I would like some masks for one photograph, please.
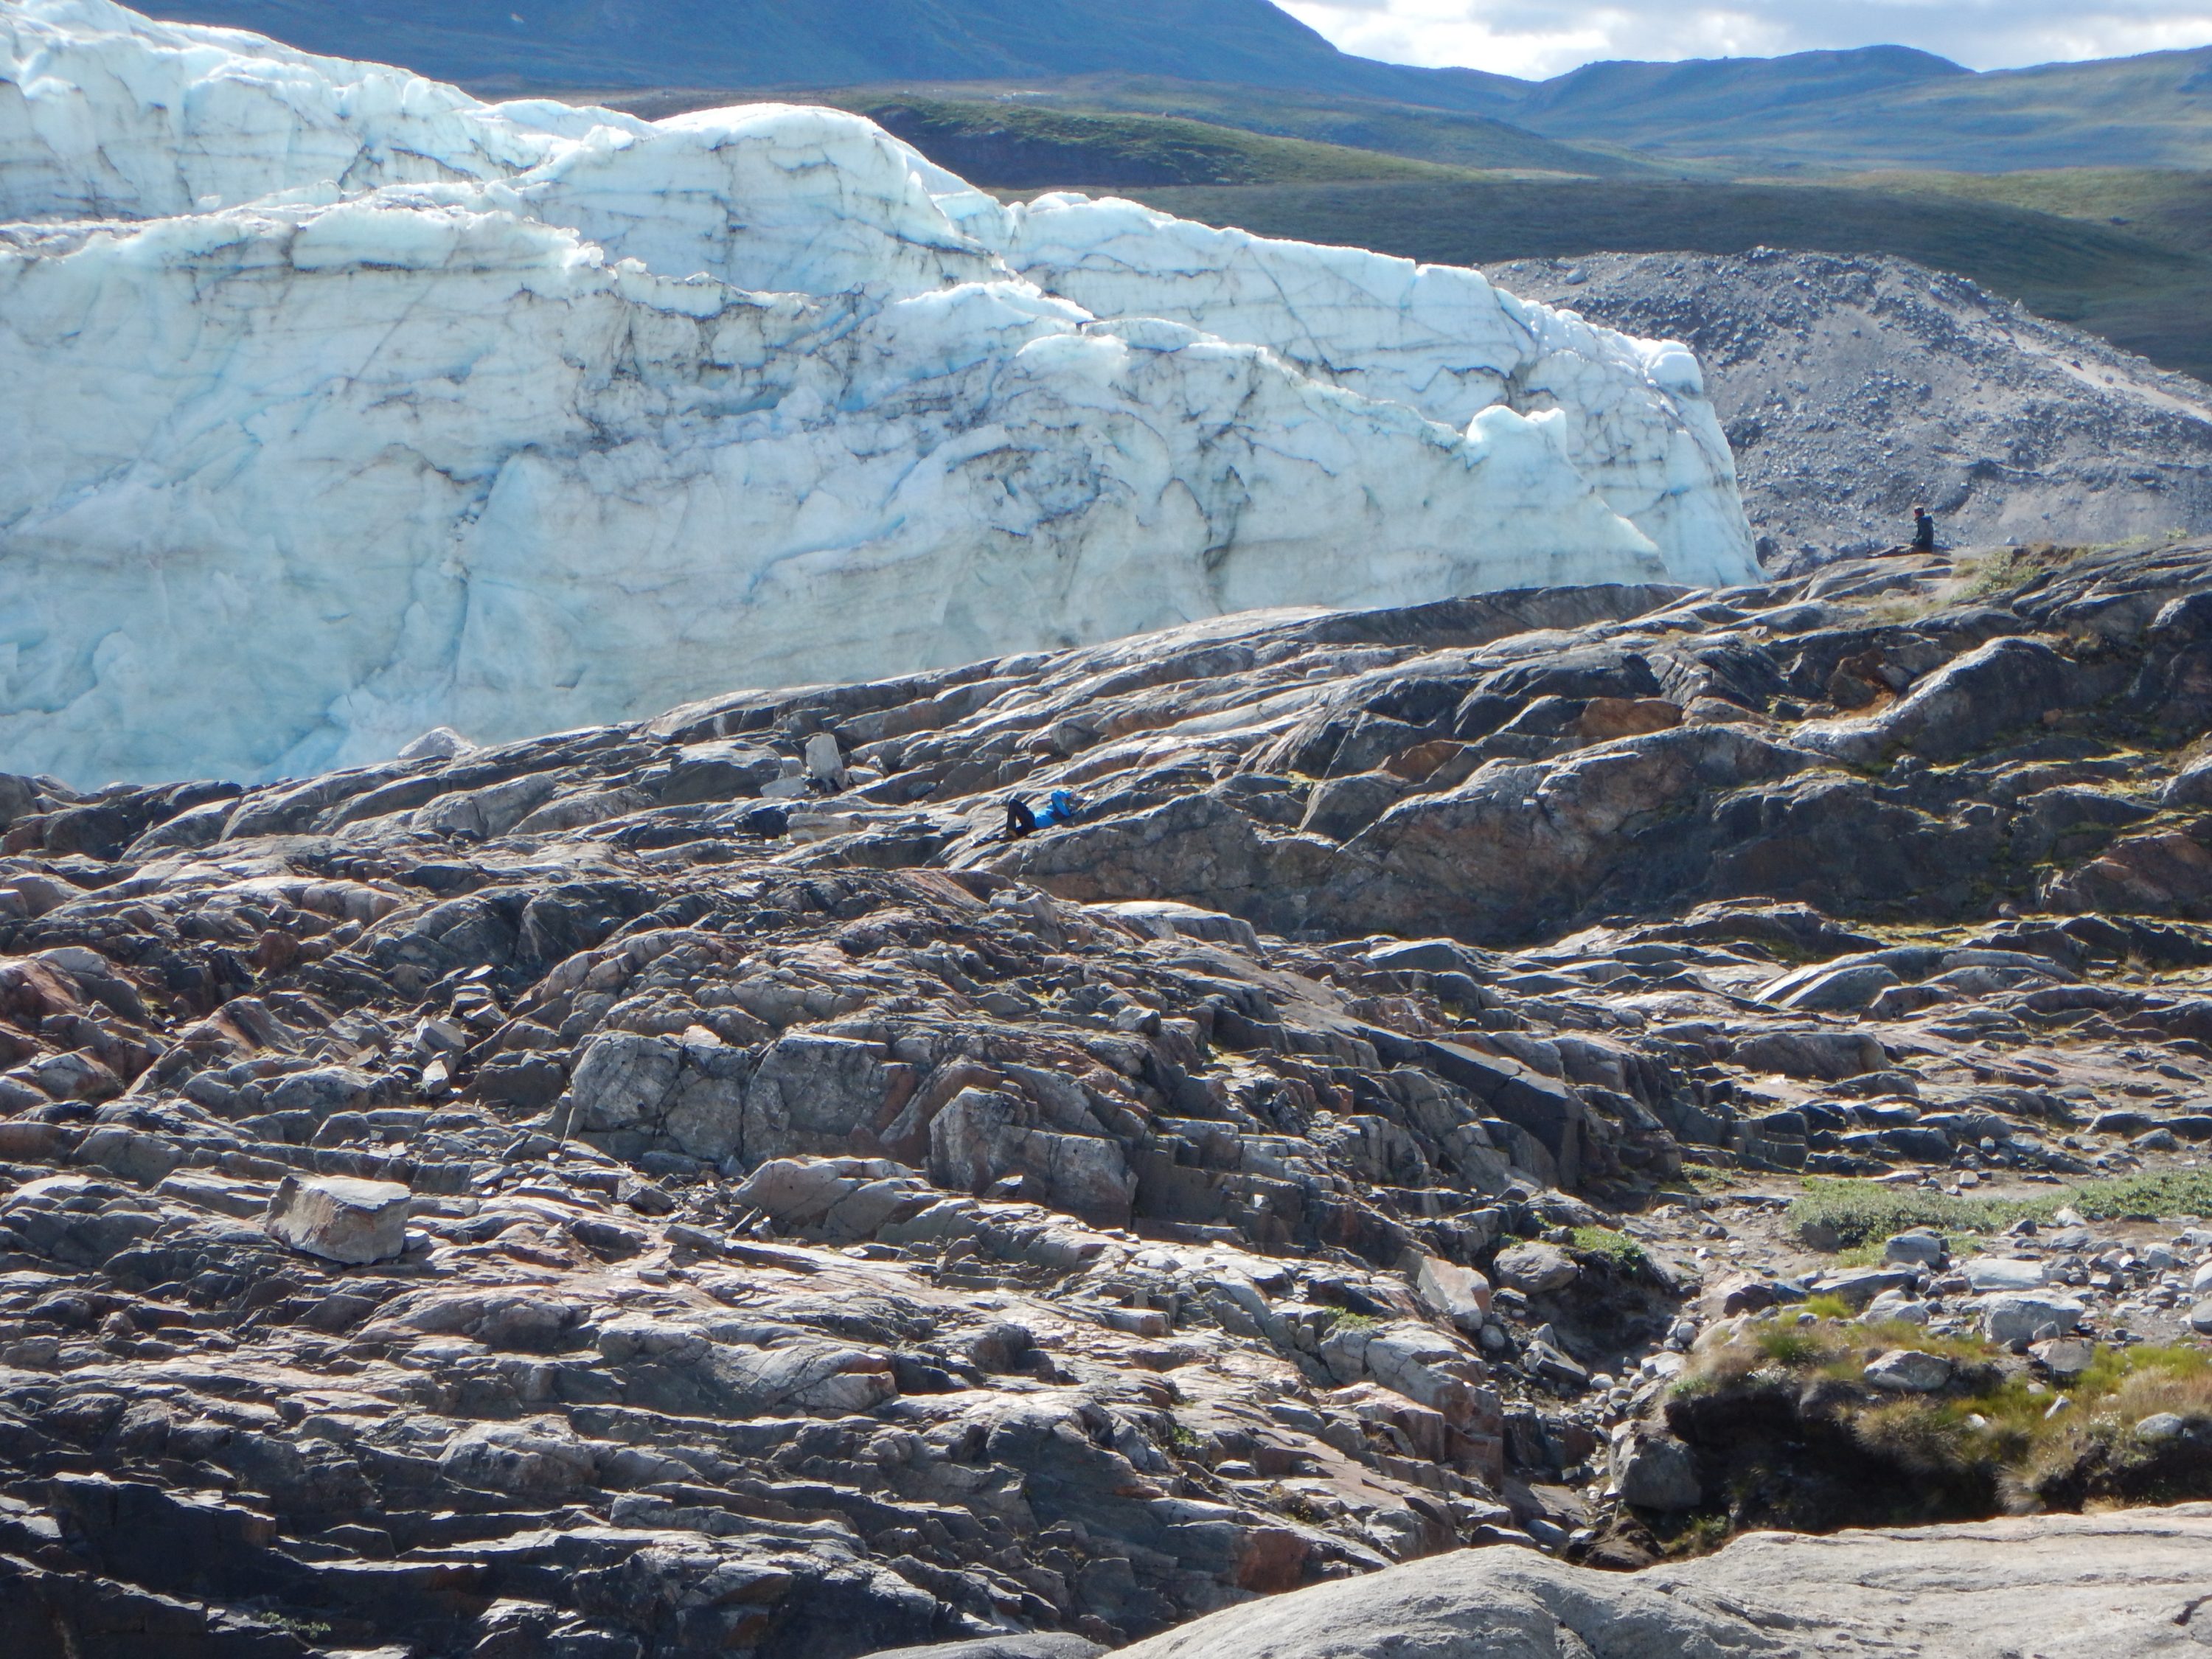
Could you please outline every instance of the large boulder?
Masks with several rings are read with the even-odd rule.
[[[748,1164],[803,1154],[833,1156],[852,1151],[855,1132],[874,1129],[884,1106],[888,1087],[884,1051],[878,1044],[810,1032],[795,1032],[779,1038],[766,1049],[745,1090],[743,1154]]]
[[[2045,1283],[2045,1271],[2043,1263],[2033,1260],[2002,1257],[1979,1256],[1970,1259],[1960,1267],[1973,1291],[1984,1292],[2026,1291],[2038,1288]]]
[[[1638,893],[1674,888],[1710,855],[1711,827],[1701,808],[1722,793],[1801,770],[1807,757],[1741,727],[1716,725],[1679,727],[1597,745],[1557,763],[1486,766],[1455,789],[1407,798],[1346,845],[1315,905],[1326,912],[1319,919],[1352,933],[1382,929],[1409,935],[1438,931],[1500,942],[1552,930],[1607,899],[1632,902]]]
[[[1634,1507],[1671,1512],[1692,1509],[1703,1499],[1703,1488],[1690,1448],[1669,1435],[1632,1431],[1622,1435],[1613,1444],[1610,1459],[1612,1474],[1623,1501]]]
[[[1492,1292],[1487,1278],[1474,1269],[1425,1254],[1414,1263],[1410,1276],[1414,1296],[1425,1310],[1471,1334],[1478,1333],[1490,1315]]]
[[[2118,840],[2096,859],[2053,877],[2044,890],[2044,903],[2055,911],[2079,913],[2099,911],[2175,917],[2199,921],[2212,919],[2212,848],[2204,844],[2212,827],[2201,818],[2186,829],[2156,832]]]
[[[1492,1264],[1498,1282],[1525,1293],[1541,1294],[1565,1289],[1580,1277],[1580,1268],[1571,1255],[1558,1247],[1546,1243],[1532,1242],[1512,1245],[1498,1252]]]
[[[562,1127],[623,1157],[660,1147],[708,1162],[719,1162],[738,1152],[743,1140],[750,1055],[700,1030],[682,1038],[618,1031],[602,1032],[584,1048],[556,1119]]]
[[[410,1188],[398,1183],[335,1176],[307,1177],[288,1174],[271,1197],[263,1226],[270,1236],[295,1249],[344,1265],[362,1265],[397,1258],[404,1253]]]
[[[1763,1033],[1737,1044],[1733,1057],[1736,1063],[1749,1071],[1772,1073],[1802,1079],[1837,1081],[1885,1068],[1889,1060],[1882,1044],[1872,1036],[1850,1030],[1783,1030]]]

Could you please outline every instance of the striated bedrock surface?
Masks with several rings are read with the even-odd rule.
[[[1911,1315],[2039,1388],[2080,1347],[2187,1343],[2212,1322],[2212,1227],[2103,1211],[1953,1266],[1933,1233],[1856,1267],[1787,1211],[1805,1175],[1875,1176],[2065,1203],[2104,1176],[2191,1179],[2212,1125],[2211,553],[2186,548],[2025,562],[1881,561],[1717,594],[1642,585],[1500,593],[1415,607],[1218,619],[1130,641],[887,680],[732,695],[654,719],[283,781],[74,792],[49,778],[0,776],[0,1648],[38,1659],[358,1653],[836,1658],[994,1634],[1141,1641],[1258,1598],[1487,1545],[1441,1573],[1507,1576],[1534,1653],[1619,1597],[1694,1608],[1713,1650],[1790,1653],[1804,1635],[1731,1608],[1848,1612],[1738,1569],[1778,1542],[1632,1580],[1567,1565],[1647,1563],[1670,1528],[1961,1519],[1975,1502],[1875,1446],[1834,1465],[1744,1462],[1916,1386],[1910,1354],[1803,1395],[1762,1373],[1686,1405],[1673,1386],[1813,1297]],[[1944,1550],[1916,1534],[1849,1639],[1947,1654]],[[2142,1420],[2150,1475],[2200,1480],[2212,1423],[2188,1402]],[[1006,792],[1085,793],[1082,821],[1013,843],[993,839]],[[1802,1546],[1837,1583],[1860,1542]],[[2132,1487],[2053,1485],[2054,1508]],[[2016,1604],[2058,1593],[2023,1564]]]
[[[440,721],[492,738],[623,717],[729,686],[830,680],[1097,640],[1258,605],[1404,603],[1491,588],[1607,580],[1741,581],[1755,572],[1728,447],[1683,348],[1633,340],[1495,290],[1480,274],[1192,227],[1127,204],[1060,198],[1004,209],[858,117],[763,105],[661,122],[534,101],[490,106],[396,70],[309,58],[251,35],[152,22],[99,0],[30,0],[0,15],[0,396],[37,410],[1,471],[0,744],[17,766],[91,782],[212,770],[255,777],[379,758]]]
[[[1763,1535],[1736,1541],[1714,1558],[1625,1577],[1601,1578],[1509,1552],[1471,1553],[1221,1614],[1126,1650],[1133,1659],[1530,1659],[1597,1653],[1622,1659],[1702,1659],[1717,1654],[1773,1659],[1863,1659],[1902,1655],[1997,1659],[2029,1652],[2051,1659],[2195,1657],[2205,1644],[2202,1610],[2212,1591],[2212,1504],[1820,1538]]]

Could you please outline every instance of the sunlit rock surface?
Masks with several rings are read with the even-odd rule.
[[[1754,571],[1731,462],[1686,351],[1634,341],[1497,292],[1475,274],[1201,228],[1127,204],[1062,198],[1005,209],[854,116],[762,105],[655,123],[538,101],[491,106],[399,70],[307,57],[251,35],[153,22],[99,0],[30,0],[0,10],[0,395],[20,412],[0,485],[0,746],[14,768],[91,782],[214,771],[265,776],[383,757],[431,725],[491,738],[635,714],[714,688],[842,678],[1078,642],[1259,605],[1407,603],[1485,588],[1602,581],[1729,582]]]

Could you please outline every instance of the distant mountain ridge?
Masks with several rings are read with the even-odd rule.
[[[1930,53],[1890,46],[1770,58],[1593,64],[1524,90],[1510,106],[1486,112],[1555,139],[1623,145],[1658,157],[1739,161],[1833,169],[1895,165],[1992,172],[2070,167],[2204,167],[2212,163],[2212,47],[1976,73]]]
[[[1571,120],[1584,129],[1621,118],[1635,121],[1668,112],[1703,114],[1714,99],[1731,100],[1738,109],[1764,109],[1838,100],[1931,81],[1973,76],[1975,71],[1933,53],[1899,46],[1877,46],[1846,51],[1806,52],[1772,58],[1729,58],[1659,62],[1610,60],[1590,63],[1543,82],[1531,82],[1513,107],[1516,117]]]
[[[986,81],[1108,73],[1313,89],[1486,113],[1511,103],[1524,83],[1473,70],[1417,69],[1352,57],[1265,0],[173,0],[149,11],[165,20],[250,29],[313,52],[398,64],[433,77],[476,86],[828,87],[898,81]]]
[[[682,88],[697,90],[1067,87],[1076,82],[1252,88],[1344,102],[1350,125],[1383,107],[1498,119],[1551,140],[1618,147],[1672,161],[1717,161],[1749,170],[1902,166],[1991,172],[2068,166],[2199,167],[2212,164],[2212,47],[1980,74],[1929,52],[1898,46],[1676,63],[1599,62],[1538,83],[1474,70],[1400,66],[1351,56],[1267,0],[169,0],[155,15],[257,31],[310,52],[394,63],[494,95],[531,90]],[[1264,132],[1294,131],[1268,118],[1261,112],[1211,116]]]

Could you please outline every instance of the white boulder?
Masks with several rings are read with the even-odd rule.
[[[398,1257],[404,1253],[410,1188],[398,1183],[335,1176],[286,1176],[270,1198],[263,1226],[270,1235],[295,1249],[344,1265],[362,1265]]]
[[[1869,1386],[1892,1393],[1931,1393],[1940,1390],[1949,1382],[1953,1369],[1949,1362],[1940,1356],[1917,1350],[1892,1350],[1867,1364],[1863,1376]]]

